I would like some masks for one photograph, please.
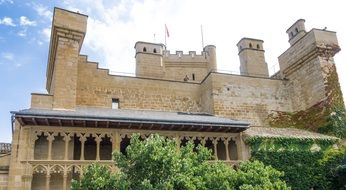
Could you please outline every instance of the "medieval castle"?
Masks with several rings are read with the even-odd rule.
[[[279,56],[280,71],[270,77],[264,57],[263,41],[258,39],[244,38],[237,43],[241,75],[236,75],[218,72],[216,47],[208,44],[200,54],[190,50],[189,55],[179,51],[172,53],[162,44],[145,42],[135,43],[136,77],[126,76],[110,75],[108,70],[98,68],[98,64],[87,60],[87,56],[79,54],[86,33],[87,19],[86,15],[55,8],[54,12],[47,70],[46,94],[31,93],[31,108],[12,112],[14,120],[12,149],[0,154],[11,152],[0,158],[1,169],[0,178],[0,189],[20,190],[25,189],[69,189],[71,179],[78,179],[83,173],[82,167],[96,161],[115,169],[111,156],[113,150],[125,151],[132,133],[140,133],[144,138],[153,133],[157,133],[176,140],[178,148],[189,141],[206,146],[213,151],[214,158],[232,164],[249,158],[249,147],[243,140],[248,136],[264,135],[271,136],[289,136],[311,138],[333,138],[328,136],[291,128],[291,118],[296,113],[313,111],[328,113],[326,106],[332,107],[343,101],[338,81],[333,56],[340,50],[335,32],[317,29],[306,31],[303,18],[297,21],[287,29],[290,47]],[[302,128],[314,130],[317,119],[313,121],[300,117],[305,122]]]

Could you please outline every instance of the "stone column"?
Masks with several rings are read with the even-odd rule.
[[[223,142],[224,142],[226,151],[226,160],[229,161],[230,160],[229,151],[228,146],[229,148],[229,139],[227,138],[225,138]]]
[[[96,143],[96,160],[100,160],[100,142],[102,141],[101,134],[100,136],[96,135],[95,139]]]
[[[49,134],[47,138],[48,142],[48,153],[47,160],[51,160],[52,158],[51,151],[52,153],[52,142],[54,139],[54,134]]]
[[[84,148],[85,142],[87,139],[84,135],[80,134],[80,139],[79,139],[81,143],[81,147],[80,160],[84,160]]]
[[[217,151],[217,145],[218,141],[217,143],[218,139],[216,138],[211,142],[213,142],[214,148],[214,152],[215,160],[218,160]]]
[[[71,136],[70,138],[69,134],[64,134],[65,147],[64,160],[68,160],[69,159],[68,156],[68,149],[70,139],[71,141]]]
[[[175,136],[176,150],[179,151],[180,151],[180,144],[181,140],[179,135],[177,135]]]
[[[68,178],[67,172],[64,172],[63,177],[63,190],[66,190],[67,188],[67,176]]]
[[[120,135],[118,131],[116,131],[112,134],[111,138],[112,144],[112,149],[114,153],[115,150],[120,151],[120,143],[121,139]]]
[[[50,176],[51,178],[50,173],[47,172],[46,176],[45,189],[46,190],[50,190]]]

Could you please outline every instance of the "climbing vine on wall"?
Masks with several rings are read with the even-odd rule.
[[[265,164],[270,165],[277,169],[285,173],[285,181],[294,189],[312,189],[310,188],[319,189],[338,189],[339,185],[335,180],[336,173],[336,169],[341,163],[345,153],[345,147],[335,149],[336,140],[332,139],[308,139],[286,138],[275,138],[254,137],[246,139],[246,141],[251,147],[251,159],[261,161]]]
[[[339,133],[344,129],[334,129],[339,126],[335,126],[331,125],[332,121],[331,114],[345,110],[341,89],[339,83],[338,76],[336,70],[335,64],[329,62],[333,55],[332,53],[334,53],[340,50],[338,46],[330,46],[326,47],[318,48],[317,47],[319,56],[327,61],[327,64],[321,65],[322,73],[324,77],[325,95],[326,98],[317,103],[309,108],[305,110],[294,112],[286,112],[274,111],[270,114],[268,116],[267,120],[270,126],[275,127],[293,127],[298,128],[335,135],[342,138],[346,138],[346,133]],[[326,127],[328,129],[322,129]],[[346,126],[342,126],[345,128]]]

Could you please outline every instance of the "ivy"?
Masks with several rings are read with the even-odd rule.
[[[346,152],[344,147],[336,149],[333,146],[338,143],[337,140],[331,139],[309,139],[287,138],[254,137],[246,139],[246,143],[250,145],[251,149],[251,160],[258,160],[262,162],[266,165],[270,165],[276,169],[285,173],[284,178],[287,184],[293,188],[291,189],[303,189],[301,190],[310,189],[338,189],[340,185],[336,182],[336,178],[342,169],[338,169]]]

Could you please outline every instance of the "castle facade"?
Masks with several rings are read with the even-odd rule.
[[[71,179],[78,179],[83,173],[83,167],[95,161],[115,169],[111,156],[112,151],[118,150],[124,153],[133,133],[140,133],[143,139],[154,132],[176,140],[178,149],[189,141],[206,146],[212,150],[215,158],[231,165],[249,158],[249,148],[244,140],[246,136],[267,135],[287,136],[292,135],[308,137],[313,133],[292,129],[269,128],[277,123],[279,116],[291,116],[295,113],[307,111],[320,105],[332,105],[343,102],[342,95],[334,93],[339,87],[333,56],[340,50],[335,32],[317,29],[306,31],[303,19],[298,20],[287,31],[290,47],[279,56],[280,71],[269,77],[262,40],[250,38],[242,38],[237,44],[240,61],[240,75],[218,72],[217,63],[216,47],[212,45],[205,46],[202,52],[190,51],[187,55],[180,51],[172,53],[162,44],[146,42],[135,43],[136,76],[124,76],[110,75],[108,70],[99,68],[97,63],[88,61],[87,56],[79,54],[86,33],[87,19],[86,15],[55,8],[54,12],[47,69],[47,94],[31,93],[31,108],[13,112],[13,139],[6,184],[7,188],[12,190],[33,189],[70,189]],[[315,135],[319,138],[328,138],[323,135]]]

